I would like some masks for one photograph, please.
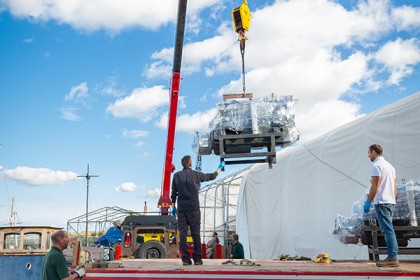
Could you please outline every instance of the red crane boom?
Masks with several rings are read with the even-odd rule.
[[[181,67],[183,43],[184,35],[187,4],[187,0],[179,0],[178,5],[177,27],[176,32],[176,37],[174,55],[173,67],[170,94],[170,102],[166,148],[165,159],[161,191],[161,195],[158,202],[158,206],[161,210],[161,215],[167,215],[169,207],[171,206],[172,202],[169,196],[171,180],[171,174],[174,169],[172,161],[173,157],[175,134],[178,103],[179,92],[181,77]]]

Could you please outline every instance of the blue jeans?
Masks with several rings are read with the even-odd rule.
[[[388,254],[388,258],[397,258],[398,250],[398,245],[397,241],[392,222],[394,207],[396,206],[393,204],[375,204],[375,209],[378,222],[381,230],[384,236],[387,247]]]

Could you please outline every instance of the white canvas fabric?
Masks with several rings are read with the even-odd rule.
[[[366,194],[370,184],[370,169],[372,164],[367,155],[368,146],[375,143],[381,144],[384,149],[384,156],[396,169],[397,181],[420,178],[420,92],[418,92],[345,125],[307,143],[300,143],[295,147],[284,150],[277,154],[277,162],[270,170],[267,164],[255,164],[243,178],[238,197],[236,227],[245,251],[245,258],[264,259],[276,258],[282,254],[312,257],[320,253],[329,253],[333,259],[351,260],[368,258],[367,246],[345,245],[330,236],[328,232],[332,227],[337,213],[346,216],[350,216],[352,204]]]

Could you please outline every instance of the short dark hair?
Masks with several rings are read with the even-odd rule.
[[[55,232],[51,235],[51,239],[54,245],[55,244],[59,241],[59,240],[64,238],[65,237],[65,233],[67,233],[63,230],[59,230]]]
[[[238,234],[235,233],[233,234],[232,235],[233,240],[238,241],[239,239],[239,238]]]
[[[181,161],[183,168],[187,168],[190,167],[190,163],[192,162],[191,156],[187,155],[183,157]]]
[[[372,152],[373,151],[375,151],[376,154],[381,155],[382,155],[383,151],[383,149],[381,145],[379,144],[371,144],[373,145],[369,146],[369,150]]]

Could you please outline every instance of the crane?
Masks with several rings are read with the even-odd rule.
[[[161,191],[161,194],[158,202],[158,206],[161,211],[161,215],[168,215],[169,209],[172,203],[172,202],[169,196],[170,190],[170,184],[171,174],[175,169],[172,161],[173,157],[175,133],[178,102],[181,77],[181,67],[183,44],[187,4],[187,0],[179,0],[178,5],[176,36],[172,74],[170,93],[170,101],[167,136],[165,158]]]

